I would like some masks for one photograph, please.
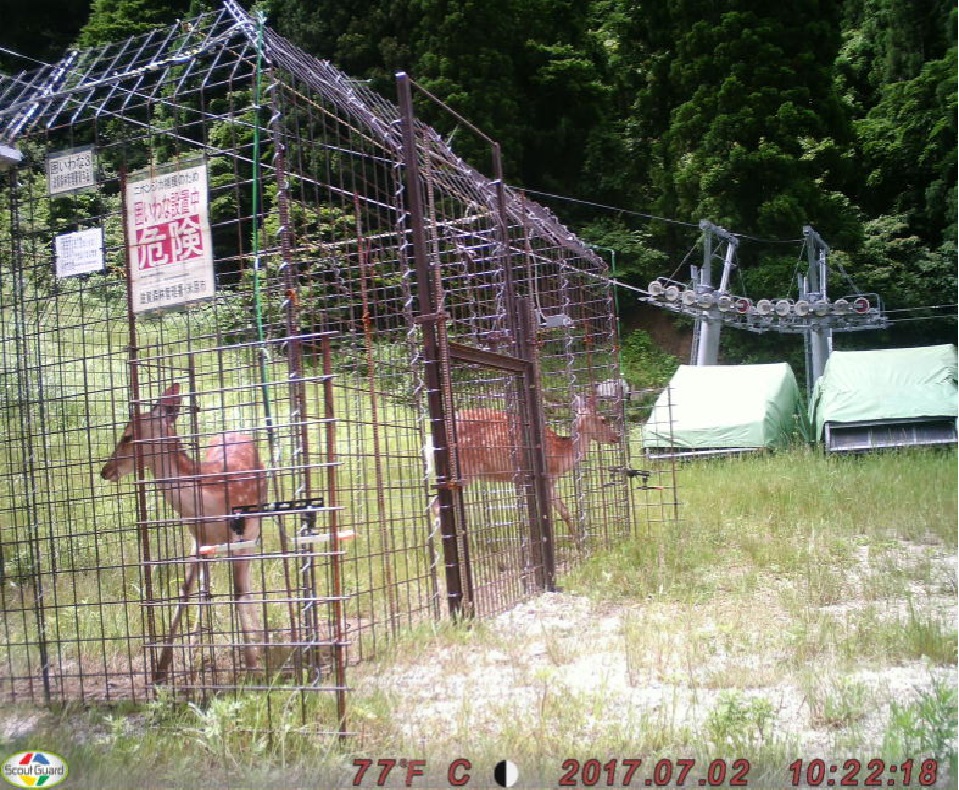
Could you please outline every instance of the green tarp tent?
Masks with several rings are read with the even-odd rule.
[[[854,450],[915,444],[941,444],[955,442],[956,418],[959,413],[959,387],[957,383],[957,354],[955,345],[947,344],[928,347],[863,351],[833,352],[829,357],[822,376],[816,384],[809,408],[809,419],[815,430],[815,438],[824,440],[828,450]]]
[[[800,417],[799,392],[795,377],[788,363],[726,366],[680,366],[667,387],[660,395],[643,429],[643,443],[647,453],[654,456],[698,454],[755,450],[784,445],[796,429]]]

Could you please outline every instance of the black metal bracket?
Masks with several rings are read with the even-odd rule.
[[[641,485],[637,487],[640,490],[665,490],[664,486],[648,484],[649,478],[654,473],[650,470],[635,469],[627,467],[610,467],[608,471],[615,473],[622,474],[628,479],[632,479],[638,477],[641,479]]]
[[[232,508],[232,513],[236,516],[247,516],[251,515],[266,516],[290,512],[314,512],[324,507],[325,499],[321,496],[302,499],[277,501],[255,505],[236,506]]]
[[[277,501],[254,505],[237,506],[232,509],[233,516],[229,519],[231,530],[238,536],[244,536],[246,518],[251,516],[264,517],[288,513],[302,513],[301,524],[301,531],[312,534],[315,530],[317,512],[324,508],[325,500],[321,495],[309,498]]]

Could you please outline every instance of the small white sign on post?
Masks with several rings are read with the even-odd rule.
[[[80,191],[95,186],[96,181],[94,148],[91,146],[51,153],[48,157],[46,164],[49,196],[53,196]]]
[[[101,228],[94,228],[55,236],[56,270],[56,277],[60,279],[80,274],[102,270],[104,266],[104,254],[103,233]]]
[[[175,306],[215,296],[215,284],[211,232],[208,217],[207,169],[205,164],[159,173],[154,171],[130,178],[126,186],[127,232],[133,311],[137,313]]]

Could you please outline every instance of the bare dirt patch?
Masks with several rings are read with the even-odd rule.
[[[534,733],[555,726],[557,699],[573,700],[577,713],[566,735],[587,750],[599,741],[646,744],[652,729],[677,743],[700,744],[723,736],[715,714],[732,694],[742,709],[766,711],[753,745],[780,744],[797,756],[880,756],[894,704],[901,708],[938,688],[957,688],[957,667],[937,665],[925,658],[877,663],[872,656],[840,660],[829,649],[803,662],[801,628],[795,612],[784,600],[782,580],[771,579],[748,596],[691,604],[654,600],[623,605],[596,603],[582,595],[547,593],[519,606],[483,626],[475,642],[448,644],[441,640],[415,657],[360,679],[358,692],[377,690],[388,693],[402,738],[415,745],[446,737],[451,749],[464,748],[478,737],[496,738],[505,728]],[[825,627],[846,624],[866,607],[878,609],[890,622],[918,616],[934,618],[948,631],[956,628],[956,558],[939,547],[903,544],[881,552],[862,552],[846,589],[861,590],[840,604],[811,607],[806,616]],[[917,578],[909,581],[907,598],[879,599],[870,580],[891,562]]]

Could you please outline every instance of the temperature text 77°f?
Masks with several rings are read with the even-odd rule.
[[[357,758],[352,761],[356,771],[352,782],[353,786],[385,787],[391,776],[406,787],[418,786],[417,779],[425,776],[426,763],[425,759],[389,758],[381,758],[376,760],[369,758]],[[469,772],[472,766],[469,760],[461,758],[452,761],[447,765],[446,780],[453,787],[465,786],[470,780]]]

